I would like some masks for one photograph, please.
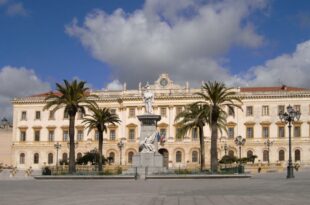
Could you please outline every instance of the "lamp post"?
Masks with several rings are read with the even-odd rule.
[[[226,157],[227,155],[228,146],[226,142],[225,142],[224,147],[224,151]]]
[[[236,145],[239,146],[239,173],[242,173],[241,168],[242,170],[241,159],[241,147],[245,144],[246,140],[247,139],[241,138],[243,137],[239,135],[239,136],[236,137],[234,142],[235,142]]]
[[[274,145],[273,144],[273,141],[270,141],[268,138],[264,143],[265,146],[267,146],[268,152],[268,156],[267,160],[268,162],[268,166],[270,166],[270,146]]]
[[[286,123],[287,124],[288,122],[289,134],[289,159],[287,169],[287,178],[294,178],[293,168],[291,152],[291,132],[292,122],[300,119],[301,114],[299,111],[295,111],[291,105],[290,104],[287,108],[287,112],[280,111],[279,116],[280,120]]]
[[[55,145],[54,143],[54,147],[56,150],[56,170],[58,174],[58,152],[60,148],[61,150],[61,145],[58,141]]]
[[[122,165],[122,149],[124,145],[123,140],[122,142],[122,138],[117,144],[117,145],[120,150],[120,165]]]

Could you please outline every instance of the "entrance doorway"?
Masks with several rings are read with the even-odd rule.
[[[158,151],[163,157],[163,166],[167,168],[168,168],[169,158],[169,153],[167,149],[161,148],[163,149],[159,149]]]

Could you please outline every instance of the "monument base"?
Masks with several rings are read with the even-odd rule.
[[[137,174],[139,178],[144,179],[145,179],[147,175],[152,175],[156,174],[165,173],[167,172],[167,168],[163,166],[163,156],[159,153],[154,152],[156,153],[139,153],[133,156],[133,162],[132,167],[125,172],[125,174]]]

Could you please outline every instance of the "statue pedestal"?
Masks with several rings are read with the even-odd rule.
[[[163,156],[157,152],[158,153],[154,152],[156,153],[139,153],[133,156],[133,166],[136,167],[154,167],[163,168]]]
[[[143,146],[139,146],[139,153],[133,156],[133,162],[132,166],[134,166],[125,173],[130,174],[134,174],[136,170],[138,175],[138,176],[143,179],[144,179],[146,175],[156,174],[157,173],[166,172],[166,168],[163,165],[163,156],[159,153],[158,152],[158,142],[156,138],[154,145],[156,151],[152,152],[148,152]],[[141,130],[140,134],[139,145],[141,145],[145,142],[145,138],[149,137],[157,131],[156,129],[157,123],[161,118],[161,116],[160,115],[148,114],[143,114],[145,115],[141,115],[137,116],[141,123]]]

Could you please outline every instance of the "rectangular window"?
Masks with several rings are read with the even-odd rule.
[[[228,134],[228,138],[233,139],[234,137],[234,127],[228,127],[227,134]]]
[[[300,113],[301,109],[301,106],[299,105],[294,105],[293,108],[295,111],[299,111]]]
[[[40,142],[40,130],[35,130],[34,135],[34,141],[38,142],[39,140]]]
[[[253,138],[254,136],[254,128],[252,127],[247,127],[246,130],[246,138]]]
[[[115,141],[116,137],[116,131],[114,130],[110,130],[110,140]]]
[[[53,142],[54,140],[54,130],[50,130],[48,134],[48,140],[49,142]]]
[[[183,140],[183,136],[180,136],[178,135],[180,128],[176,128],[176,141],[182,141]]]
[[[135,129],[133,128],[131,129],[129,129],[129,141],[131,141],[131,142],[135,140]]]
[[[116,109],[112,108],[111,110],[110,108],[110,113],[112,114],[116,114]]]
[[[130,118],[134,118],[135,116],[135,108],[129,108],[129,116]]]
[[[176,115],[177,115],[182,112],[182,106],[177,106],[176,109]]]
[[[166,107],[161,107],[160,110],[160,114],[162,117],[166,117],[167,115],[167,111]]]
[[[64,119],[68,119],[69,117],[68,112],[64,112]]]
[[[299,126],[294,126],[294,137],[300,137],[301,135],[301,127]]]
[[[234,116],[235,112],[234,114],[234,108],[230,108],[229,106],[228,111],[228,115],[230,116]]]
[[[63,133],[63,141],[69,141],[69,134],[68,130],[64,130]]]
[[[192,131],[192,139],[193,141],[197,141],[198,139],[198,128],[193,128]]]
[[[263,127],[262,130],[262,137],[265,138],[269,138],[269,127]]]
[[[36,111],[35,114],[35,120],[40,120],[41,118],[41,112],[40,111]]]
[[[166,129],[165,128],[161,128],[160,131],[160,136],[161,136],[165,137],[166,135]]]
[[[77,139],[78,141],[82,141],[84,136],[84,134],[83,130],[78,130],[77,135]]]
[[[262,116],[268,116],[269,114],[269,106],[265,106],[267,105],[263,106],[262,107]]]
[[[26,131],[21,131],[20,134],[20,141],[25,142],[26,140]]]
[[[49,111],[49,120],[55,120],[55,111]]]
[[[246,106],[246,116],[253,116],[253,106]]]
[[[95,141],[98,141],[99,139],[99,131],[97,129],[95,132]]]
[[[78,113],[77,111],[77,119],[79,120],[83,119],[84,115],[83,112],[79,111]]]
[[[285,106],[283,105],[279,105],[278,108],[278,115],[280,113],[284,113],[285,111]]]
[[[27,120],[27,115],[26,111],[22,111],[21,116],[21,120]]]
[[[278,137],[280,138],[284,138],[285,136],[285,128],[283,127],[278,127]]]

